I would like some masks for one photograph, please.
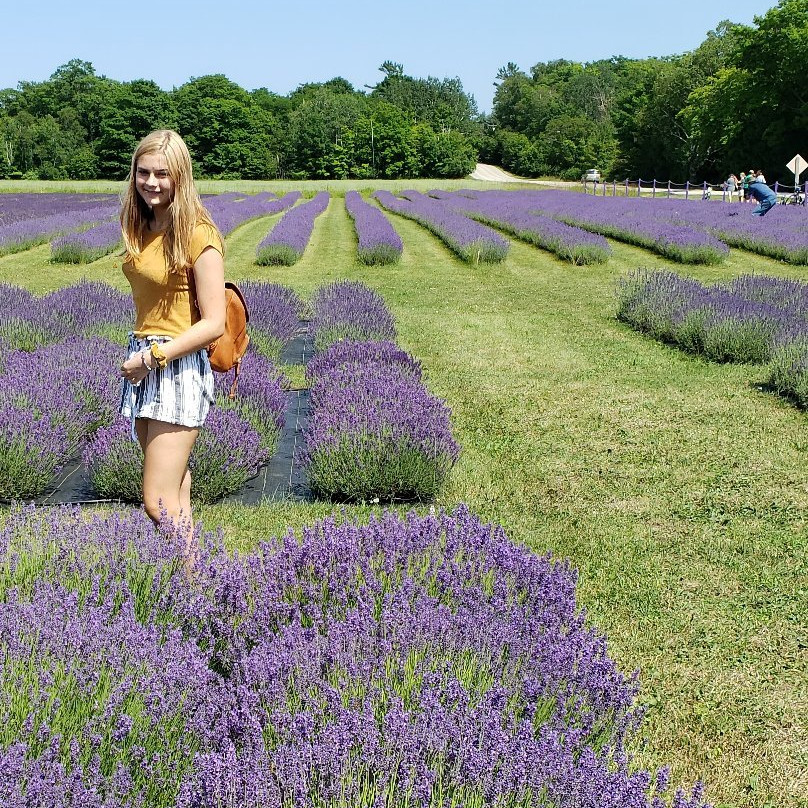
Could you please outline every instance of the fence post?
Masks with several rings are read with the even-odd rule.
[[[670,199],[671,193],[671,182],[672,181],[668,180],[667,185],[667,198]]]
[[[656,190],[656,179],[653,179],[652,190],[652,198],[655,198]]]
[[[638,198],[642,197],[641,196],[641,178],[638,178],[637,182],[638,194]]]
[[[626,178],[625,183],[625,196],[628,197],[629,195],[629,182],[628,178]]]
[[[803,192],[803,206],[807,206],[805,205],[808,204],[808,181],[806,181],[804,185]]]
[[[613,197],[617,196],[616,195],[616,180],[613,179]]]
[[[773,189],[776,195],[777,194],[779,189],[779,181],[775,181],[774,185],[774,189]]]
[[[606,197],[607,185],[606,181],[605,183],[604,181],[602,184],[602,196],[605,197]]]
[[[689,197],[689,180],[686,180],[685,187],[685,199],[687,200]]]

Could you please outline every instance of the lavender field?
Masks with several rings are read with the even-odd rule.
[[[389,391],[393,402],[417,400],[413,379],[450,408],[451,436],[460,449],[432,503],[380,508],[369,503],[277,502],[255,507],[201,502],[196,508],[206,547],[196,587],[186,586],[175,549],[132,507],[0,509],[0,625],[4,654],[0,677],[0,805],[184,806],[296,805],[703,806],[804,808],[807,699],[805,515],[808,503],[804,409],[778,382],[800,368],[799,341],[784,339],[799,323],[808,273],[799,261],[799,223],[767,215],[735,240],[689,215],[642,213],[669,230],[638,226],[636,211],[618,216],[643,238],[602,236],[581,209],[574,222],[544,193],[525,192],[526,220],[498,211],[479,186],[422,192],[451,211],[487,208],[486,225],[510,243],[501,262],[469,262],[416,219],[388,211],[363,194],[391,224],[403,247],[396,264],[364,265],[357,254],[360,236],[341,194],[313,184],[304,195],[329,190],[330,206],[315,219],[299,260],[292,266],[258,266],[254,253],[279,214],[248,216],[227,235],[227,272],[261,302],[253,317],[261,356],[273,356],[244,388],[239,428],[261,452],[272,422],[250,398],[272,405],[271,379],[300,372],[279,362],[279,349],[320,290],[349,281],[375,291],[393,320],[367,344],[322,347],[311,377],[328,380],[323,401],[345,384]],[[126,329],[116,293],[85,293],[76,307],[69,291],[82,277],[126,291],[115,251],[78,268],[51,263],[48,241],[0,257],[5,306],[19,312],[54,291],[37,317],[0,320],[0,366],[34,394],[36,365],[57,391],[75,387],[102,398]],[[59,395],[39,409],[3,407],[9,435],[49,417],[52,429],[29,450],[79,446],[104,425],[65,415]],[[683,226],[722,242],[717,261],[682,263],[687,251],[663,247]],[[715,336],[697,330],[726,308],[775,330],[744,329],[740,340],[715,321]],[[339,293],[321,326],[334,334],[361,321]],[[694,352],[653,330],[666,320],[685,323]],[[577,243],[607,244],[606,261],[573,260]],[[649,277],[667,294],[668,310],[635,294]],[[756,358],[720,353],[729,345],[769,346]],[[687,316],[680,302],[708,299],[710,315]],[[621,315],[621,299],[633,301],[640,329]],[[253,192],[220,199],[222,209],[248,202]],[[751,209],[738,204],[731,226],[741,228]],[[392,195],[412,206],[415,195],[403,186]],[[270,186],[279,200],[290,189]]]

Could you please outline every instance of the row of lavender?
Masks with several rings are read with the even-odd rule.
[[[312,301],[312,329],[317,353],[307,365],[307,377],[311,383],[311,413],[302,456],[310,486],[318,495],[354,501],[428,500],[435,495],[459,455],[459,446],[452,437],[449,407],[425,389],[420,364],[394,344],[396,329],[389,309],[377,293],[358,282],[342,281],[319,288]]]
[[[611,253],[606,236],[645,248],[672,260],[687,263],[717,263],[724,260],[728,252],[728,246],[704,230],[678,222],[656,219],[644,205],[623,209],[614,198],[603,199],[565,191],[482,191],[467,190],[453,193],[433,191],[429,194],[441,200],[445,206],[506,230],[520,238],[555,253],[561,258],[575,264],[598,263],[607,260]]]
[[[302,195],[296,190],[279,199],[273,193],[265,192],[250,196],[234,193],[224,194],[206,199],[205,203],[215,223],[225,237],[237,227],[258,217],[274,215],[292,206]],[[90,263],[118,248],[121,243],[121,231],[119,222],[115,219],[84,230],[63,234],[51,242],[51,260],[60,263]]]
[[[744,275],[729,281],[706,286],[695,280],[667,271],[652,272],[641,270],[621,280],[618,287],[618,317],[635,328],[656,338],[717,361],[768,363],[769,373],[768,384],[780,393],[793,399],[802,407],[808,408],[808,283],[794,280],[761,275]]]
[[[692,204],[682,200],[639,200],[635,198],[596,197],[565,191],[546,190],[542,191],[464,191],[448,195],[453,207],[459,207],[480,218],[485,218],[509,207],[525,214],[548,216],[574,226],[648,249],[677,262],[715,264],[725,260],[731,245],[797,265],[808,265],[808,224],[804,209],[797,206],[777,206],[764,217],[753,216],[747,207],[723,203]]]
[[[437,200],[412,191],[405,191],[400,198],[388,191],[375,191],[372,195],[383,208],[417,222],[432,232],[463,260],[474,264],[500,262],[506,258],[510,243],[498,233],[489,227],[474,221],[466,216],[451,209]]]
[[[137,808],[231,808],[246,806],[359,808],[463,805],[520,808],[528,805],[705,808],[698,786],[691,796],[670,793],[668,773],[636,770],[628,750],[637,742],[642,712],[635,702],[639,684],[621,673],[576,603],[576,575],[567,565],[531,554],[463,508],[430,516],[383,514],[364,525],[328,520],[262,543],[249,555],[230,557],[215,536],[205,535],[192,584],[183,576],[180,550],[138,510],[108,515],[30,508],[12,510],[0,532],[0,643],[5,651],[0,681],[0,802],[5,806]]]
[[[120,362],[120,344],[129,325],[131,303],[126,296],[102,284],[83,283],[37,299],[19,287],[4,287],[2,298],[10,306],[0,320],[0,499],[32,498],[45,492],[66,462],[80,454],[88,478],[98,497],[131,501],[139,500],[142,459],[139,445],[131,440],[129,423],[117,417],[120,386],[115,371]],[[426,499],[434,495],[457,457],[446,405],[425,390],[419,364],[392,344],[396,331],[389,311],[380,297],[363,285],[346,282],[319,288],[312,303],[315,346],[319,352],[306,371],[312,383],[313,414],[301,458],[313,489],[322,496],[358,500]],[[239,488],[272,456],[286,405],[285,380],[272,361],[298,328],[303,304],[292,291],[279,285],[246,282],[241,285],[251,305],[253,346],[243,363],[236,400],[228,400],[229,378],[217,376],[217,407],[213,408],[192,454],[193,495],[197,501],[211,501]]]
[[[415,220],[435,233],[464,260],[475,263],[501,261],[507,254],[508,242],[487,224],[499,228],[576,264],[606,261],[611,251],[604,235],[646,248],[675,261],[690,263],[717,263],[725,260],[729,244],[797,264],[808,264],[808,232],[803,211],[780,205],[763,220],[736,206],[717,204],[693,205],[681,200],[639,200],[628,198],[600,198],[563,191],[431,191],[429,196],[407,190],[399,197],[382,190],[373,195],[385,209]],[[120,241],[114,220],[115,206],[101,196],[92,205],[67,196],[66,203],[80,209],[0,225],[0,251],[25,248],[62,232],[53,244],[54,260],[87,261],[115,248]],[[288,211],[257,249],[257,262],[267,264],[291,264],[299,260],[309,240],[314,220],[328,205],[328,193],[321,192],[315,198]],[[359,244],[358,258],[365,263],[382,263],[397,259],[401,253],[401,240],[375,206],[368,205],[355,191],[346,194],[346,206],[354,221]],[[278,213],[291,206],[301,195],[295,191],[278,200],[270,194],[255,195],[225,194],[205,200],[224,234],[253,217]],[[87,231],[64,234],[105,219]],[[13,235],[23,225],[27,232]]]
[[[325,211],[329,203],[329,194],[321,191],[311,200],[288,211],[256,248],[256,262],[260,265],[292,265],[300,260],[310,240],[316,218]],[[402,241],[388,220],[379,209],[365,202],[357,191],[347,191],[345,199],[346,208],[353,222],[358,245],[357,256],[360,262],[369,265],[379,265],[395,263],[400,259],[403,248]]]
[[[95,194],[44,194],[0,195],[0,256],[26,250],[49,241],[59,235],[89,227],[114,219],[119,209],[119,202],[115,196]]]
[[[47,489],[66,462],[81,455],[88,478],[100,497],[131,500],[140,499],[140,447],[130,439],[129,425],[117,417],[120,389],[116,371],[120,364],[121,337],[131,325],[131,299],[103,284],[82,283],[37,299],[18,287],[2,286],[0,318],[0,500],[37,497]],[[239,394],[235,401],[228,400],[229,379],[216,375],[217,402],[191,458],[195,499],[209,502],[241,487],[272,454],[284,419],[286,381],[272,360],[252,349],[244,360],[239,382]],[[254,325],[258,345],[276,351],[296,327],[302,304],[287,293],[268,284],[248,290],[265,304]]]
[[[86,211],[71,197],[60,199],[61,195],[38,195],[48,198],[48,205],[30,206],[30,210],[22,225],[9,229],[7,251],[26,249],[51,238],[51,260],[58,263],[90,263],[118,248],[121,243],[120,229],[115,214],[117,210],[116,204],[107,198],[85,205]],[[295,190],[278,199],[274,194],[264,193],[248,196],[234,192],[207,198],[205,203],[214,221],[225,237],[238,226],[259,217],[275,215],[288,210],[256,249],[258,265],[291,265],[300,259],[310,239],[315,218],[326,209],[329,199],[327,191],[317,194],[312,200],[293,207],[303,195]],[[400,257],[403,245],[387,219],[379,210],[363,201],[357,191],[346,194],[346,206],[354,222],[358,243],[358,258],[362,263],[371,264],[395,263]],[[55,201],[65,208],[57,215],[43,215],[51,210]],[[0,250],[4,242],[3,230],[0,226]],[[11,240],[12,230],[17,240]]]
[[[535,212],[524,196],[514,193],[492,196],[484,194],[474,195],[470,192],[453,193],[434,190],[429,192],[429,196],[443,202],[453,209],[484,223],[502,229],[527,242],[553,253],[558,257],[575,265],[580,265],[605,262],[611,256],[611,248],[604,237]],[[414,202],[424,197],[411,191],[406,194],[407,198]]]

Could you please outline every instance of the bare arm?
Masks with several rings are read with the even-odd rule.
[[[194,276],[200,319],[181,335],[163,344],[162,348],[168,362],[206,347],[224,334],[225,324],[224,267],[222,254],[213,247],[208,246],[200,255],[194,265]],[[150,372],[144,366],[141,354],[136,354],[121,365],[121,376],[137,383]],[[153,367],[154,360],[146,356],[146,362]]]
[[[217,339],[224,333],[225,321],[224,268],[222,255],[214,247],[207,247],[197,259],[194,265],[194,276],[200,319],[181,335],[162,346],[168,361],[194,352],[205,347]]]

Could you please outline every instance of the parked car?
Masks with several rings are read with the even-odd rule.
[[[598,169],[588,169],[582,176],[582,180],[584,183],[589,182],[601,182],[601,175]]]

